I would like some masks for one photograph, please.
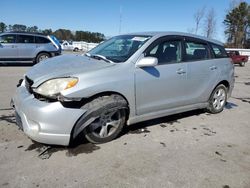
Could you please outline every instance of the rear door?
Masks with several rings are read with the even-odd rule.
[[[170,36],[165,38],[160,39],[153,43],[146,51],[144,56],[155,57],[158,59],[158,66],[152,67],[136,68],[135,76],[136,92],[136,109],[138,115],[169,109],[184,105],[186,104],[185,92],[187,88],[186,82],[187,68],[187,64],[182,62],[182,37],[172,37]]]
[[[0,60],[9,60],[16,59],[18,56],[18,52],[16,44],[16,35],[14,34],[5,34],[0,36]]]
[[[17,35],[17,43],[18,55],[20,59],[31,59],[35,57],[36,48],[35,41],[35,37],[31,35],[23,35],[19,34],[21,35]]]
[[[218,71],[215,60],[213,58],[209,44],[205,41],[197,39],[186,37],[184,41],[184,60],[187,64],[187,84],[188,88],[185,92],[186,98],[190,104],[202,103],[207,101],[210,95],[215,83],[217,83],[218,77]]]

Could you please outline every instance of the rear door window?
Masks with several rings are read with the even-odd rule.
[[[12,34],[6,34],[8,35],[4,35],[0,36],[0,42],[3,43],[15,43],[16,41],[16,35]]]
[[[52,42],[48,39],[44,37],[40,37],[36,36],[35,39],[35,43],[49,43]]]
[[[193,61],[204,60],[209,59],[209,49],[207,44],[206,43],[194,42],[190,41],[186,41],[184,42],[185,54],[185,61]]]
[[[224,58],[228,57],[228,56],[225,49],[224,48],[224,47],[218,45],[212,44],[212,48],[215,56],[215,58]]]
[[[33,40],[35,40],[34,36],[28,35],[18,35],[17,38],[17,43],[34,43],[35,41]]]

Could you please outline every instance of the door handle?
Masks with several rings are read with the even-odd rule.
[[[179,74],[185,74],[186,72],[181,68],[177,70],[176,73]]]
[[[211,65],[210,70],[216,70],[218,68],[216,66],[212,66]]]

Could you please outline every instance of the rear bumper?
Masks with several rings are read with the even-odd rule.
[[[51,52],[51,56],[54,57],[60,55],[61,55],[61,50],[55,52]]]
[[[40,101],[27,91],[24,85],[17,88],[15,95],[13,99],[13,104],[15,109],[17,122],[18,126],[23,130],[25,134],[33,140],[43,143],[47,144],[58,145],[69,145],[70,140],[71,132],[75,123],[81,116],[85,111],[81,109],[76,109],[66,108],[62,106],[60,102],[51,102],[51,103]]]

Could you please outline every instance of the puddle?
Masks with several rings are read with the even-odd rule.
[[[83,153],[87,154],[91,153],[96,150],[100,149],[100,147],[95,145],[91,143],[82,144],[77,146],[73,148],[60,146],[53,146],[45,145],[38,143],[33,143],[24,151],[36,151],[38,154],[38,158],[43,159],[49,159],[52,155],[53,154],[59,151],[66,151],[66,156],[70,157],[75,156],[76,156]]]
[[[0,109],[0,111],[4,111],[13,110],[12,108],[4,108]]]
[[[146,133],[150,133],[150,131],[146,128],[143,128],[135,130],[131,130],[127,133],[130,134],[139,134]]]
[[[234,98],[240,100],[243,102],[249,103],[250,105],[250,98]]]
[[[220,159],[220,161],[224,162],[228,162],[224,159]]]
[[[166,144],[162,142],[159,143],[164,147],[166,147]]]
[[[5,121],[9,123],[16,123],[15,117],[14,114],[9,114],[11,115],[1,115],[0,117],[0,121]]]
[[[6,182],[7,183],[3,183],[2,186],[8,186],[10,184]]]
[[[160,127],[165,128],[168,126],[164,124],[160,124]]]
[[[173,125],[175,123],[180,123],[180,121],[176,120],[172,120],[174,121],[165,122],[168,124]]]
[[[204,135],[209,136],[214,136],[212,135],[216,134],[216,132],[206,127],[203,127],[203,130],[207,131],[204,133]]]
[[[217,151],[216,151],[215,154],[221,156],[223,155],[219,152]]]

